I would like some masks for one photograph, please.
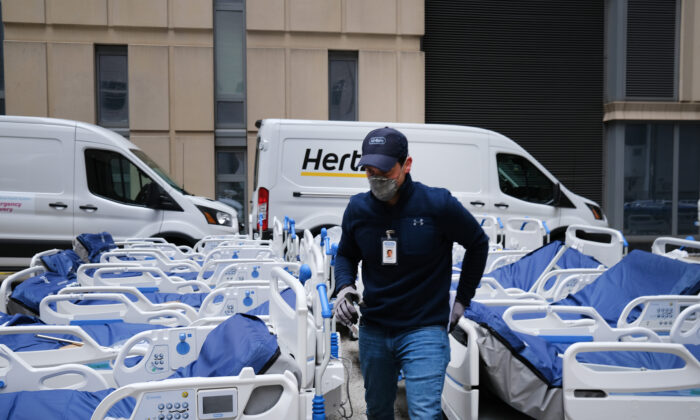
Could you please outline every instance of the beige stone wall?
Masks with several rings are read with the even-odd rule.
[[[8,114],[43,116],[73,119],[91,123],[96,121],[95,64],[95,45],[128,45],[129,108],[130,138],[192,193],[214,198],[215,183],[214,164],[213,34],[213,2],[198,0],[2,0],[2,11],[5,24],[6,106]]]
[[[424,0],[259,0],[247,3],[247,93],[248,109],[247,128],[249,132],[256,132],[255,121],[266,118],[301,118],[328,119],[328,50],[358,51],[358,119],[415,122],[424,122],[424,55],[420,50],[420,39],[424,31]]]
[[[360,120],[415,122],[424,123],[425,106],[424,55],[420,50],[420,40],[424,32],[424,0],[255,0],[246,3],[247,51],[247,120],[249,159],[249,180],[252,181],[256,135],[255,120],[270,118],[328,119],[328,50],[358,51],[358,116]],[[249,194],[252,193],[252,182],[249,182]]]
[[[4,46],[6,109],[8,114],[40,116],[47,117],[47,83],[46,60],[46,44],[35,42],[5,41]]]
[[[213,0],[3,0],[2,9],[5,26],[6,103],[7,113],[68,118],[94,123],[96,119],[94,45],[128,45],[130,137],[191,192],[213,198],[215,186],[214,163],[214,103]],[[420,49],[420,38],[423,34],[424,0],[257,0],[246,2],[247,125],[249,185],[252,191],[256,131],[255,120],[265,118],[303,118],[328,119],[328,50],[358,51],[358,111],[361,119],[424,122],[424,57]]]
[[[680,42],[679,67],[679,99],[684,102],[687,101],[692,101],[696,102],[700,101],[700,5],[697,0],[690,0],[681,2],[681,19]]]

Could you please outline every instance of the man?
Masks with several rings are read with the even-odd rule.
[[[358,263],[362,261],[363,294],[359,338],[361,368],[365,383],[365,397],[369,419],[392,419],[399,371],[405,376],[409,415],[415,419],[442,418],[440,401],[446,369],[450,356],[447,328],[453,328],[469,303],[482,275],[488,251],[488,238],[474,218],[446,189],[428,187],[412,180],[410,174],[412,159],[409,155],[406,137],[399,131],[387,127],[371,131],[363,141],[360,166],[364,168],[370,184],[370,192],[352,196],[343,216],[342,231],[336,262],[337,299],[334,308],[337,321],[349,326],[357,321],[358,314],[353,303],[360,300],[355,285]],[[464,246],[466,251],[455,301],[451,313],[449,302],[452,267],[452,248],[455,241]],[[450,170],[437,167],[433,170]]]

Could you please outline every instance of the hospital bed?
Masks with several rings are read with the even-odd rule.
[[[629,329],[627,336],[638,340],[642,326],[665,341],[671,322],[680,312],[698,299],[697,295],[700,290],[700,266],[671,260],[641,251],[634,251],[619,263],[604,273],[600,279],[577,293],[557,303],[545,306],[535,300],[530,301],[531,308],[515,307],[507,310],[531,314],[511,323],[521,332],[536,333],[546,336],[547,340],[568,345],[567,341],[593,339],[615,328]],[[505,350],[517,348],[517,344],[509,344],[494,337],[492,327],[466,318],[459,321],[458,335],[450,335],[451,353],[443,395],[443,407],[450,418],[476,418],[478,411],[479,365],[483,366],[482,375],[497,383],[497,394],[519,410],[537,418],[542,417],[560,391],[547,391],[552,386],[540,372],[530,375],[519,374],[511,378],[508,373],[520,372],[531,367],[531,363],[522,361],[519,355],[508,355]],[[492,315],[488,321],[508,326],[499,315]],[[498,306],[519,305],[523,302],[502,300]],[[593,308],[583,309],[566,305],[589,306]],[[475,300],[473,307],[486,307]],[[664,294],[683,294],[683,296],[658,296]],[[514,332],[509,327],[506,336],[513,336]]]
[[[507,294],[521,295],[525,292],[537,294],[551,302],[561,300],[569,294],[575,293],[594,281],[604,272],[605,268],[596,257],[607,256],[608,263],[621,260],[626,253],[626,243],[623,236],[617,230],[594,227],[582,227],[574,225],[566,229],[566,243],[555,241],[521,257],[517,261],[490,272],[484,276],[496,280]],[[484,290],[480,286],[476,292],[476,299],[487,299],[494,293],[491,287]],[[600,241],[579,236],[582,234],[589,235],[607,236],[607,240]],[[453,282],[459,278],[453,275]]]
[[[696,241],[689,237],[685,239],[681,239],[672,237],[660,237],[655,239],[652,245],[652,253],[659,255],[663,255],[667,257],[677,259],[691,263],[700,263],[700,241]],[[674,249],[669,249],[670,246]]]
[[[289,286],[294,288],[296,296],[303,297],[296,300],[295,309],[290,308],[284,301],[276,289],[271,299],[270,312],[270,322],[276,326],[275,331],[280,341],[280,346],[290,349],[292,354],[310,354],[311,357],[296,358],[303,367],[300,374],[300,383],[309,384],[308,376],[313,373],[314,380],[327,388],[333,378],[325,378],[322,384],[320,379],[330,359],[329,352],[329,339],[320,339],[324,331],[329,331],[330,321],[330,309],[327,304],[323,304],[325,293],[321,294],[321,289],[325,289],[325,285],[317,285],[320,298],[311,307],[322,307],[320,313],[315,316],[303,316],[308,313],[304,287],[293,277],[281,269],[276,269],[275,274],[279,279],[283,279]],[[143,354],[148,355],[139,363],[149,363],[163,358],[153,358],[154,354],[159,354],[156,349],[171,338],[171,344],[175,344],[176,352],[178,347],[184,347],[183,343],[190,339],[189,333],[178,330],[163,330],[159,333],[144,333],[144,335],[156,336],[158,339],[150,342],[152,351],[147,351]],[[311,408],[312,399],[308,389],[296,390],[295,400],[303,399],[304,409]],[[130,344],[141,340],[139,335],[124,346],[121,354],[127,354],[130,350]],[[325,319],[322,323],[325,328],[320,331],[314,327],[322,314]],[[254,382],[259,384],[268,383],[270,378],[265,379],[258,375],[260,380]],[[277,288],[277,280],[271,283],[273,290]],[[196,339],[198,334],[194,333],[192,340]],[[319,355],[318,350],[322,350],[323,354]],[[195,344],[190,347],[195,349]],[[318,399],[314,402],[318,405]],[[284,394],[290,393],[285,390]],[[317,391],[316,397],[320,396]],[[286,377],[291,378],[287,373]]]

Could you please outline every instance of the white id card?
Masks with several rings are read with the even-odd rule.
[[[382,238],[382,265],[397,265],[397,241],[392,238]]]

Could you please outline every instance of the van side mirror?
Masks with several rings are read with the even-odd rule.
[[[151,182],[148,186],[148,190],[146,202],[147,207],[158,210],[183,211],[181,207],[155,182]]]
[[[562,195],[560,183],[556,183],[553,187],[553,198],[552,205],[555,207],[561,207],[562,201]]]

